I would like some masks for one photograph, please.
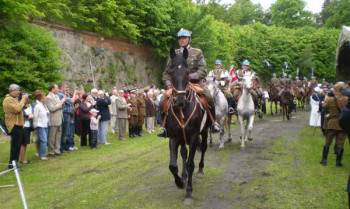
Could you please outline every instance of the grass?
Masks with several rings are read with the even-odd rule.
[[[259,193],[251,204],[252,208],[299,208],[336,209],[347,208],[347,194],[346,190],[350,164],[348,160],[350,156],[350,152],[344,152],[343,161],[344,166],[341,168],[335,168],[335,155],[330,152],[328,158],[328,165],[325,167],[319,164],[321,158],[322,148],[324,141],[324,137],[320,137],[320,132],[317,132],[316,136],[312,136],[313,129],[309,127],[305,127],[298,136],[286,136],[275,142],[275,144],[264,152],[264,158],[271,160],[269,165],[263,173],[262,177],[256,179],[247,187],[243,191],[243,196],[247,197],[251,196],[252,191],[259,191]],[[290,141],[291,137],[297,137],[299,140]]]
[[[108,138],[112,145],[100,146],[98,150],[92,150],[88,148],[83,148],[56,158],[50,158],[45,162],[40,161],[34,155],[35,150],[33,144],[29,144],[27,155],[31,161],[31,165],[25,165],[21,175],[29,208],[155,208],[183,208],[182,201],[185,194],[185,190],[178,190],[173,182],[173,178],[168,169],[169,157],[168,140],[157,138],[154,134],[125,141],[117,141],[117,135],[109,134]],[[207,196],[214,181],[222,176],[223,170],[217,166],[205,169],[206,175],[203,179],[194,179],[197,200],[203,199]],[[0,189],[0,202],[1,208],[22,208],[18,187]],[[0,143],[0,163],[7,163],[9,154],[9,139]],[[17,184],[13,173],[0,176],[0,185]],[[205,181],[205,184],[195,183],[199,181]],[[5,165],[1,167],[1,171],[6,169]],[[182,166],[179,161],[180,171]],[[198,166],[198,158],[195,165]]]

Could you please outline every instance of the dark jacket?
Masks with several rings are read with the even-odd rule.
[[[150,98],[148,98],[145,100],[146,110],[146,117],[154,117],[156,113],[155,104],[153,100],[152,102]]]
[[[339,122],[340,125],[343,130],[347,131],[347,132],[350,136],[350,101],[348,101],[347,105],[343,108],[340,115]]]
[[[100,121],[106,121],[110,120],[111,117],[108,104],[109,106],[111,103],[111,101],[109,97],[105,97],[107,98],[97,98],[96,100],[96,104],[97,108],[99,111],[99,115],[101,115]]]
[[[89,112],[93,107],[91,104],[88,108],[87,105],[86,106],[85,102],[81,102],[79,108],[80,116],[81,120],[88,120],[90,119],[89,116],[90,113]]]

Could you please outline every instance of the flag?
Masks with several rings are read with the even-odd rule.
[[[314,74],[314,69],[312,67],[312,71],[311,75],[313,78]]]
[[[296,73],[298,77],[299,75],[299,67],[297,67],[296,71],[298,72]]]
[[[231,79],[229,85],[230,88],[238,82],[238,78],[236,73],[235,70],[234,65],[232,65],[229,72],[229,75]]]

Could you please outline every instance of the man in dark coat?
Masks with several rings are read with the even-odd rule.
[[[111,104],[111,100],[108,94],[105,94],[104,91],[100,90],[98,93],[98,97],[96,100],[96,105],[99,111],[99,115],[101,115],[100,122],[99,120],[98,138],[98,142],[102,144],[108,145],[107,139],[108,127],[109,121],[111,117],[109,109],[109,105]]]

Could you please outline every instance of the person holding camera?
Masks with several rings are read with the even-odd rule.
[[[28,160],[26,160],[26,155],[27,145],[30,144],[30,137],[31,133],[34,129],[33,128],[33,109],[31,105],[29,103],[29,98],[27,98],[26,101],[23,111],[24,115],[24,130],[21,147],[20,153],[19,162],[23,164],[28,164],[31,162]]]
[[[65,95],[62,99],[59,98],[58,93],[59,89],[57,85],[56,84],[52,84],[49,88],[50,93],[47,95],[47,99],[46,104],[50,112],[50,120],[49,137],[48,144],[49,152],[49,156],[54,157],[61,154],[60,150],[61,138],[61,134],[62,116],[63,118],[62,112],[62,108],[67,98]]]
[[[111,117],[109,110],[109,105],[111,104],[111,100],[107,92],[106,94],[103,90],[99,90],[101,91],[98,91],[98,96],[96,100],[96,106],[99,111],[99,115],[101,115],[101,116],[98,128],[98,137],[97,135],[98,143],[100,143],[106,145],[111,144],[107,142],[107,137],[108,127],[109,121]]]
[[[19,159],[20,152],[22,139],[24,132],[23,128],[24,122],[23,108],[25,105],[28,98],[28,94],[24,93],[20,101],[16,98],[20,95],[20,86],[16,84],[11,84],[9,87],[9,94],[6,95],[3,104],[3,109],[5,117],[5,124],[8,131],[11,137],[10,154],[10,158],[8,168],[13,168],[12,162],[13,160],[17,163]]]
[[[338,149],[336,155],[336,167],[342,167],[341,161],[343,153],[343,146],[347,135],[345,131],[341,127],[339,123],[339,118],[341,111],[345,106],[347,104],[348,98],[347,96],[343,96],[341,92],[346,88],[344,82],[338,82],[334,87],[333,91],[334,97],[329,93],[323,105],[324,110],[327,112],[326,119],[326,137],[325,144],[323,150],[322,159],[320,163],[325,166],[327,162],[327,158],[330,146],[334,138],[336,138],[336,142]]]

